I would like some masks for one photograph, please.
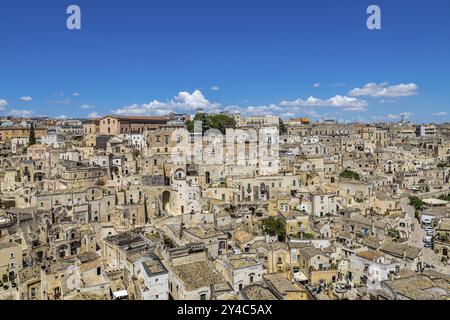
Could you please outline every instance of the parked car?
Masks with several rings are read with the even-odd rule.
[[[337,284],[335,290],[335,292],[340,294],[342,293],[346,293],[347,291],[346,285]]]

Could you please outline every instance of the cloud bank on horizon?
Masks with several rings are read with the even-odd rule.
[[[238,112],[244,115],[259,115],[270,114],[277,115],[283,118],[290,118],[298,116],[307,116],[316,119],[330,117],[330,114],[325,111],[332,111],[336,115],[347,112],[353,112],[364,113],[371,105],[367,98],[390,98],[389,102],[396,102],[396,99],[418,95],[418,85],[414,83],[391,85],[387,82],[378,84],[376,83],[367,83],[361,88],[355,88],[351,90],[345,95],[335,94],[337,95],[327,98],[320,98],[312,96],[305,98],[299,98],[292,100],[284,100],[274,103],[241,106],[237,105],[226,105],[216,102],[212,102],[206,98],[201,90],[195,90],[191,93],[184,91],[180,92],[174,97],[166,101],[155,100],[142,104],[134,104],[110,110],[112,114],[121,115],[130,115],[134,116],[155,115],[161,116],[172,112],[193,114],[199,110],[209,113],[227,112],[234,113]],[[372,119],[386,120],[399,119],[402,115],[410,117],[414,114],[410,112],[404,112],[398,115],[389,114]],[[210,89],[214,91],[219,91],[219,86],[215,86]],[[88,117],[97,117],[98,113],[93,112]],[[326,113],[321,114],[315,109],[319,108]],[[321,84],[315,83],[313,88],[319,88]],[[436,113],[436,115],[444,115],[444,112]],[[341,87],[344,85],[337,85],[333,84],[334,87]],[[382,100],[384,104],[388,100]]]
[[[419,95],[419,86],[414,83],[403,83],[392,85],[387,82],[380,83],[370,82],[361,87],[352,88],[347,94],[337,94],[331,97],[323,98],[312,96],[290,100],[283,100],[273,103],[254,105],[229,105],[211,101],[207,99],[202,91],[198,89],[191,92],[181,91],[175,96],[165,101],[155,100],[140,104],[136,103],[112,109],[105,113],[124,116],[162,116],[171,113],[181,113],[194,114],[199,111],[210,113],[228,112],[233,113],[240,113],[247,116],[271,114],[285,118],[302,117],[306,116],[317,120],[325,118],[337,118],[346,113],[357,113],[356,120],[361,121],[386,121],[397,120],[403,117],[410,118],[415,114],[407,111],[397,114],[389,113],[385,115],[364,117],[364,113],[371,108],[377,108],[375,101],[379,100],[379,104],[388,103],[395,103],[400,99]],[[14,117],[29,117],[37,115],[35,111],[29,108],[21,110],[16,108],[6,109],[9,104],[7,100],[0,98],[0,111]],[[53,104],[69,104],[73,100],[69,98],[56,100],[52,99],[45,102]],[[96,111],[92,111],[81,117],[90,118],[98,118],[104,115]],[[97,108],[93,105],[84,103],[78,107],[82,110],[92,110]],[[23,96],[18,99],[23,102],[30,102],[34,100],[31,96]],[[442,111],[431,114],[436,117],[446,117],[449,113]],[[346,87],[344,83],[330,85],[333,87],[340,88]],[[209,89],[215,92],[219,91],[219,86],[215,85]],[[322,84],[314,83],[313,88],[320,88]],[[71,97],[79,97],[81,93],[75,92]],[[53,96],[64,97],[64,93],[60,93]],[[67,118],[67,115],[59,115],[61,119]]]

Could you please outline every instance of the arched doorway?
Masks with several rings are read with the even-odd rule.
[[[37,258],[38,262],[42,262],[43,261],[44,253],[43,251],[38,251],[36,255],[37,255]]]
[[[67,245],[63,245],[59,247],[59,256],[60,258],[64,258],[65,257],[67,253],[68,247]]]

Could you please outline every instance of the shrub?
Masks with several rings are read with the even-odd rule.
[[[409,199],[410,201],[410,205],[414,207],[417,210],[415,211],[420,211],[423,207],[424,203],[423,202],[420,198],[413,196],[412,195]]]
[[[347,169],[343,171],[342,171],[340,175],[341,178],[349,179],[354,180],[361,180],[361,179],[360,175],[356,172]]]
[[[269,218],[262,220],[262,224],[263,228],[265,234],[269,234],[271,236],[278,236],[279,240],[284,240],[285,236],[285,227],[283,222],[281,218],[279,218],[269,217]]]
[[[310,233],[303,233],[303,235],[302,239],[306,239],[309,240],[314,239],[314,235]]]

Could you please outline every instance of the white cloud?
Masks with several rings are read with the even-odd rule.
[[[318,88],[322,85],[319,83],[315,83],[313,86],[313,87]]]
[[[171,112],[187,112],[202,109],[206,112],[210,112],[212,113],[220,111],[220,104],[211,102],[204,97],[201,91],[197,90],[191,93],[183,91],[172,99],[165,102],[163,102],[156,100],[141,105],[135,104],[114,110],[113,113],[120,115],[159,115],[157,116],[165,115]]]
[[[340,82],[332,84],[333,87],[345,87],[347,85],[346,82]]]
[[[68,118],[69,117],[65,115],[61,115],[57,117],[57,119],[64,120]]]
[[[75,91],[72,95],[72,96],[76,96],[76,97],[80,96],[80,93],[76,92]]]
[[[224,106],[223,111],[229,112],[227,113],[234,114],[241,113],[243,112],[243,108],[241,106],[235,105],[230,105],[225,107]]]
[[[364,107],[347,107],[349,108],[344,108],[343,111],[348,112],[362,112],[366,111],[366,108]]]
[[[250,106],[244,109],[244,113],[247,114],[254,115],[269,114],[273,114],[278,111],[283,111],[283,108],[275,104],[270,104],[270,105]]]
[[[164,115],[174,111],[170,104],[161,102],[154,100],[154,101],[141,105],[135,104],[121,108],[111,111],[115,114],[122,115]]]
[[[431,115],[436,116],[444,116],[448,115],[448,112],[436,112],[438,113],[434,113]]]
[[[344,96],[337,95],[333,97],[326,100],[316,98],[312,96],[305,100],[299,99],[292,101],[284,101],[280,102],[280,106],[291,107],[337,107],[352,108],[356,108],[365,109],[368,105],[367,101],[361,100],[355,98]]]
[[[306,110],[304,113],[309,116],[312,117],[316,118],[320,118],[324,116],[320,114],[315,111],[311,110]]]
[[[22,96],[21,98],[20,96],[20,100],[28,102],[33,100],[34,99],[30,96]]]
[[[174,100],[179,106],[183,107],[183,106],[190,109],[207,108],[213,106],[203,95],[201,91],[197,90],[196,90],[191,94],[187,92],[180,92],[174,99]]]
[[[10,110],[8,114],[11,116],[18,117],[29,117],[33,115],[34,113],[34,111],[32,110],[18,110],[12,109],[14,110]]]
[[[405,119],[409,119],[415,113],[407,112],[403,112],[405,113],[395,114],[389,114],[384,117],[386,119],[401,119],[403,116]],[[383,118],[382,116],[381,118]]]
[[[295,113],[293,113],[287,112],[289,113],[285,113],[280,116],[283,118],[291,118],[295,117]]]
[[[215,85],[216,86],[213,86],[209,89],[212,91],[219,91],[220,89],[220,87]]]
[[[80,105],[80,109],[87,110],[91,109],[95,109],[95,106],[86,104],[85,104],[81,106]]]
[[[6,100],[2,99],[0,99],[0,110],[4,110],[4,109],[8,104],[8,102]]]
[[[394,104],[398,103],[398,100],[392,99],[381,99],[380,102],[380,104]]]
[[[63,99],[65,100],[61,100],[54,102],[57,104],[63,104],[67,105],[72,101],[69,99]]]
[[[364,96],[377,97],[403,97],[417,95],[418,86],[413,83],[406,84],[390,85],[386,82],[380,84],[374,83],[370,83],[366,84],[363,88],[355,88],[349,92],[349,96],[356,97]]]
[[[389,119],[399,119],[400,117],[400,115],[390,114],[386,115],[386,118]]]
[[[113,114],[124,115],[137,115],[135,116],[150,115],[161,116],[173,112],[184,112],[189,114],[199,109],[203,109],[206,112],[213,113],[217,113],[221,111],[234,112],[238,112],[247,115],[279,114],[285,117],[291,117],[300,114],[318,118],[322,116],[309,108],[318,107],[338,107],[343,109],[343,111],[365,111],[368,105],[367,101],[361,100],[353,97],[341,96],[337,95],[326,100],[310,97],[306,100],[298,99],[294,101],[283,101],[277,104],[258,105],[243,107],[234,105],[226,106],[225,107],[218,103],[211,102],[204,97],[201,91],[196,90],[192,93],[186,92],[181,92],[172,99],[165,101],[154,100],[145,104],[135,104],[116,109],[112,111]]]
[[[53,99],[46,101],[46,103],[55,104],[63,104],[67,105],[70,104],[71,100],[67,98],[66,99],[60,100],[53,100]]]
[[[98,118],[100,118],[100,115],[98,114],[99,113],[93,112],[89,114],[88,115],[87,117],[91,119]]]

